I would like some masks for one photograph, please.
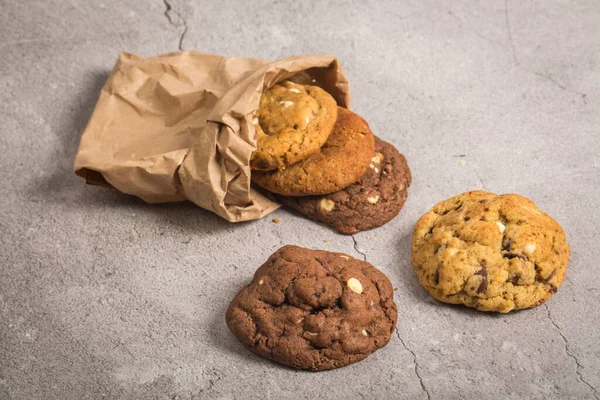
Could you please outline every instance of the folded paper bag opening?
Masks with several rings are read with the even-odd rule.
[[[196,52],[178,52],[147,58],[122,52],[101,92],[91,117],[83,133],[74,164],[75,173],[90,184],[114,188],[124,193],[137,196],[149,203],[172,202],[188,200],[232,222],[259,219],[280,206],[250,186],[250,158],[257,145],[252,117],[258,106],[262,92],[279,81],[290,78],[303,79],[320,86],[331,94],[340,106],[350,108],[350,97],[347,79],[337,59],[330,55],[295,56],[275,61],[220,56]]]

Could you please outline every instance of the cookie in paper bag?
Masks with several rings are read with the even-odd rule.
[[[250,163],[252,169],[266,171],[277,169],[283,169],[288,166],[304,159],[318,151],[328,139],[337,118],[337,105],[335,100],[329,93],[317,86],[295,84],[289,80],[275,85],[264,92],[261,98],[254,122],[257,134],[257,149],[252,155]]]
[[[253,182],[274,193],[289,196],[321,195],[335,192],[344,188],[359,180],[368,168],[374,153],[374,136],[369,127],[368,123],[358,115],[342,107],[338,107],[336,122],[327,141],[319,151],[305,159],[290,166],[283,170],[277,170],[265,172],[253,171],[251,177]]]

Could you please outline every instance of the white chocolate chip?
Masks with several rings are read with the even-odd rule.
[[[259,121],[258,117],[254,117],[252,120],[252,123],[256,125],[257,123],[258,125]]]
[[[298,324],[300,323],[305,319],[303,317],[299,319],[295,322]]]
[[[262,279],[260,280],[259,280],[258,284],[261,285],[265,284],[264,283],[264,280]]]
[[[377,203],[379,199],[379,195],[375,195],[377,196],[369,197],[368,196],[367,201],[372,204],[376,204]]]
[[[496,221],[496,223],[501,233],[503,233],[505,230],[505,226],[502,222],[498,221]]]
[[[376,164],[379,164],[383,158],[383,155],[380,153],[376,153],[376,155],[372,157],[369,167],[372,169],[374,169],[377,174],[379,171],[379,170],[376,166]]]
[[[306,117],[306,124],[308,125],[310,121],[310,118],[308,117]]]
[[[291,101],[280,101],[280,105],[281,104],[286,108],[293,105],[295,103]]]
[[[323,198],[319,203],[321,208],[326,211],[331,211],[333,210],[335,206],[335,202],[329,199],[325,198]]]
[[[380,153],[376,153],[376,155],[372,157],[371,162],[377,164],[379,164],[383,158],[383,155]]]
[[[361,294],[363,290],[362,284],[361,283],[358,279],[354,278],[350,278],[347,282],[347,285],[349,289],[358,294]]]
[[[368,332],[364,329],[362,331],[363,336],[369,337],[369,336]]]
[[[536,249],[536,244],[534,243],[528,243],[528,244],[524,246],[523,251],[526,254],[531,255]]]
[[[292,92],[297,93],[301,93],[300,90],[299,90],[295,88],[290,88],[289,91]]]
[[[342,255],[339,257],[346,259],[344,260],[348,260],[350,258],[348,256]]]
[[[319,333],[315,333],[306,331],[307,334],[311,336],[317,336],[318,334]]]

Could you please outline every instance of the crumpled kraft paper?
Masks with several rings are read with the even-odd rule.
[[[115,188],[124,193],[135,195],[150,203],[169,202],[188,200],[233,222],[259,219],[280,206],[250,187],[249,161],[256,144],[252,113],[257,109],[262,92],[277,82],[292,77],[312,81],[331,93],[341,107],[350,107],[348,81],[335,57],[328,55],[297,56],[275,61],[218,56],[196,52],[179,52],[147,58],[123,52],[102,90],[92,115],[83,133],[74,165],[75,173],[91,184]]]

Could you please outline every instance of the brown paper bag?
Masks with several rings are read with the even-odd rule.
[[[150,203],[182,201],[186,199],[233,222],[259,219],[280,206],[251,188],[249,161],[257,143],[251,115],[257,108],[263,90],[284,79],[299,76],[310,79],[333,95],[340,106],[350,107],[348,80],[334,56],[316,55],[292,57],[272,62],[263,60],[219,56],[194,52],[179,52],[148,58],[122,53],[102,91],[90,120],[83,133],[74,165],[75,173],[91,184],[115,188],[124,193],[135,195]]]

